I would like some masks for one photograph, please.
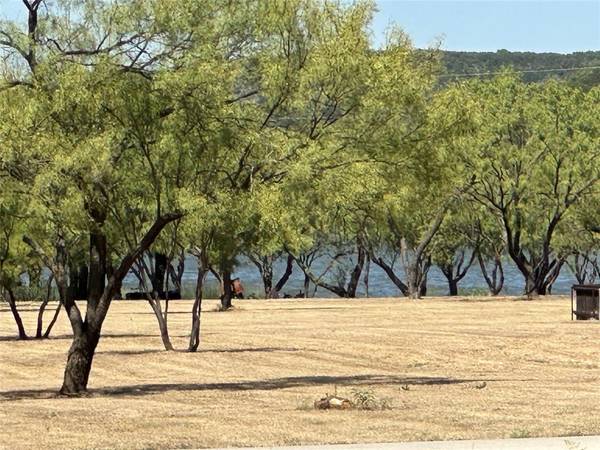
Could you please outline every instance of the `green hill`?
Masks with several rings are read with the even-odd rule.
[[[505,50],[499,50],[495,52],[478,52],[442,51],[442,58],[446,74],[443,78],[447,80],[462,78],[467,74],[474,74],[496,72],[509,65],[519,71],[526,71],[522,74],[524,80],[530,82],[538,82],[552,77],[565,79],[586,89],[596,85],[600,85],[600,68],[581,70],[571,70],[580,67],[600,67],[600,51],[577,52],[569,54],[521,52],[512,52]],[[460,74],[464,76],[459,77],[453,74]],[[549,71],[549,69],[563,69]]]

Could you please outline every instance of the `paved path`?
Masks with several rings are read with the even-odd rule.
[[[416,442],[402,443],[360,444],[322,445],[276,447],[236,448],[236,450],[351,450],[600,450],[600,436],[586,436],[582,437],[531,438],[513,439],[479,440],[445,441]],[[229,449],[215,449],[219,450],[231,450]]]

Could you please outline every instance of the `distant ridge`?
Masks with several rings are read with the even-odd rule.
[[[495,52],[480,52],[442,51],[442,60],[445,70],[445,81],[454,79],[453,75],[459,75],[489,73],[497,72],[508,65],[519,71],[540,71],[522,73],[523,79],[528,82],[538,82],[550,78],[562,78],[585,89],[600,85],[600,69],[567,70],[563,72],[559,70],[547,71],[549,69],[570,69],[583,67],[600,66],[600,51],[589,51],[566,54],[554,53],[512,52],[505,50],[499,50]]]

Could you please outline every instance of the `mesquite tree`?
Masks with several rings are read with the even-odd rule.
[[[475,217],[469,213],[468,205],[463,202],[456,205],[446,218],[435,237],[432,246],[432,262],[437,265],[448,282],[449,296],[458,296],[458,283],[464,278],[475,261],[479,243],[479,231]]]
[[[221,207],[223,220],[217,228],[213,245],[222,250],[213,264],[223,273],[223,308],[229,307],[228,278],[233,268],[235,255],[243,251],[257,251],[262,255],[272,254],[287,245],[300,248],[295,242],[300,226],[288,233],[290,218],[285,216],[288,209],[297,210],[286,199],[269,203],[263,199],[288,181],[296,187],[302,183],[310,189],[323,173],[366,161],[377,146],[368,147],[368,135],[375,131],[385,117],[365,112],[365,107],[374,112],[391,94],[385,89],[411,79],[411,69],[418,65],[410,45],[403,39],[390,40],[385,57],[373,53],[369,46],[368,24],[372,13],[372,5],[363,2],[348,6],[333,6],[318,2],[293,1],[270,6],[262,2],[249,2],[240,10],[247,21],[241,24],[247,31],[227,40],[211,54],[225,69],[221,78],[229,82],[231,90],[222,97],[219,142],[207,149],[203,172],[209,174],[213,183],[207,183],[204,176],[197,178],[193,189]],[[187,116],[182,118],[180,139],[188,146],[206,146],[205,126],[196,132],[197,114],[204,109],[203,97],[195,98],[195,90],[190,90]],[[401,101],[407,102],[415,87],[404,89]],[[273,239],[264,239],[264,229],[274,229]],[[401,69],[402,74],[389,79],[392,67]]]
[[[482,274],[487,284],[490,295],[495,296],[499,294],[503,288],[505,279],[504,272],[503,258],[505,253],[506,244],[503,235],[502,230],[495,217],[490,218],[480,213],[480,217],[477,220],[477,228],[478,244],[475,251],[477,260]]]
[[[405,296],[418,298],[425,292],[427,275],[431,262],[430,246],[452,204],[463,195],[471,182],[469,174],[455,164],[455,144],[473,129],[469,102],[465,100],[465,95],[458,91],[435,91],[433,84],[436,67],[434,57],[429,65],[414,65],[409,52],[399,52],[397,47],[392,46],[387,54],[382,52],[380,62],[389,74],[388,83],[382,83],[382,89],[370,99],[377,108],[368,111],[364,120],[377,120],[379,125],[375,127],[368,141],[361,141],[360,145],[370,152],[371,161],[380,163],[377,167],[381,185],[379,197],[371,205],[372,225],[367,233],[370,260],[384,271]],[[408,78],[407,71],[420,73],[418,80]],[[402,275],[393,266],[399,261],[402,266]]]
[[[2,150],[2,165],[5,175],[22,184],[14,193],[24,192],[30,200],[28,214],[54,227],[52,238],[44,234],[28,236],[28,243],[50,268],[74,334],[66,365],[62,393],[75,394],[86,390],[94,354],[110,304],[131,266],[152,244],[166,225],[181,217],[167,174],[170,161],[180,159],[184,150],[160,139],[178,99],[158,82],[162,67],[169,67],[186,40],[186,36],[172,36],[170,41],[163,40],[167,34],[146,21],[148,10],[125,4],[90,2],[68,4],[78,9],[69,15],[55,7],[24,1],[29,16],[28,29],[22,33],[16,24],[2,34],[10,36],[1,43],[11,59],[22,57],[26,65],[14,65],[15,70],[4,74],[6,100],[3,104],[3,116],[14,118],[3,130],[9,138]],[[72,280],[75,276],[68,235],[87,242],[88,289],[85,316],[76,303]],[[124,241],[119,232],[124,214],[131,218],[131,239]],[[120,251],[114,258],[118,261],[109,274],[108,249]],[[43,15],[37,15],[41,7],[47,8]],[[29,39],[20,38],[24,32]]]
[[[501,223],[506,241],[507,252],[523,276],[526,295],[542,295],[547,293],[564,263],[565,257],[555,246],[555,239],[561,232],[561,224],[574,206],[589,198],[600,182],[600,166],[589,162],[597,160],[599,154],[600,124],[599,88],[586,93],[562,83],[552,81],[538,85],[524,84],[515,76],[509,73],[488,81],[473,82],[469,87],[480,103],[481,125],[468,144],[465,163],[476,175],[472,193]]]

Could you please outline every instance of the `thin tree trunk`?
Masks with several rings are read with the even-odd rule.
[[[532,275],[529,275],[525,277],[525,293],[528,298],[535,297],[539,296],[544,294],[540,293],[540,288],[538,284],[536,279],[534,279]]]
[[[60,312],[61,311],[62,303],[59,301],[53,317],[43,335],[43,338],[48,338],[51,332],[51,331],[57,320]]]
[[[471,255],[464,266],[466,250],[462,249],[459,253],[458,259],[455,259],[456,255],[456,251],[449,264],[441,265],[440,269],[447,279],[449,287],[449,296],[458,296],[458,283],[465,277],[469,270],[471,268],[476,256],[476,248],[471,253]]]
[[[369,283],[370,265],[371,259],[367,255],[365,274],[363,280],[365,287],[365,295],[368,299],[369,297]]]
[[[265,298],[267,299],[271,297],[272,286],[273,280],[273,261],[271,257],[267,257],[263,259],[263,267],[261,271],[261,277],[262,277],[265,294]]]
[[[282,276],[276,284],[275,289],[277,293],[281,292],[281,291],[289,279],[293,271],[293,261],[294,261],[292,256],[288,254],[286,262],[286,268]]]
[[[567,263],[572,272],[577,280],[578,284],[585,284],[586,282],[589,271],[588,270],[588,260],[587,255],[582,255],[576,251],[573,256],[573,264]]]
[[[161,305],[161,298],[158,289],[162,289],[164,295],[164,285],[161,287],[159,282],[156,277],[156,272],[163,270],[158,265],[163,262],[155,263],[154,269],[147,263],[142,255],[136,263],[135,267],[132,271],[138,279],[142,290],[145,294],[146,299],[151,307],[157,320],[161,337],[165,350],[170,351],[174,350],[173,346],[170,339],[168,328],[168,299],[166,299],[164,314]],[[147,279],[151,279],[152,287],[148,286]]]
[[[10,309],[14,319],[17,326],[19,339],[22,340],[28,339],[23,323],[16,304],[16,299],[12,290],[11,286],[3,286],[7,294],[8,294],[7,299]]]
[[[42,332],[43,326],[43,316],[51,295],[51,290],[53,278],[53,274],[50,275],[47,281],[47,285],[46,294],[45,298],[39,307],[37,320],[36,337],[37,339],[41,339],[43,336]]]
[[[352,272],[347,286],[335,285],[322,281],[322,278],[332,265],[331,263],[320,277],[316,277],[312,272],[309,266],[306,264],[299,258],[294,257],[294,259],[305,275],[314,285],[328,290],[343,298],[355,298],[356,294],[356,290],[358,285],[364,264],[366,253],[363,247],[359,245],[358,250],[357,262]],[[338,258],[346,254],[347,253],[340,253],[332,258],[332,263],[338,260]],[[305,279],[305,288],[306,286],[306,277]]]
[[[449,296],[458,296],[458,280],[454,276],[453,272],[453,268],[450,264],[446,266],[440,266],[441,271],[447,280],[449,292]]]
[[[182,250],[179,255],[178,260],[177,268],[176,271],[172,264],[169,264],[168,269],[169,275],[177,291],[181,295],[183,291],[183,285],[182,281],[185,269],[185,252],[186,251]]]
[[[151,280],[152,288],[156,292],[159,299],[165,298],[165,276],[167,272],[168,260],[166,255],[161,253],[154,253],[154,259],[155,265],[153,275]]]
[[[304,263],[298,259],[295,260],[299,266],[304,272],[306,277],[316,285],[328,290],[343,298],[347,298],[348,294],[347,290],[343,287],[330,284],[320,280],[320,278],[316,277]],[[305,283],[306,285],[306,278]]]
[[[427,291],[428,287],[427,282],[428,277],[428,273],[425,273],[423,276],[420,286],[420,290],[419,291],[420,297],[424,297],[427,296]]]
[[[190,340],[188,350],[190,352],[196,352],[200,343],[201,320],[203,293],[203,284],[208,271],[207,269],[203,268],[199,261],[198,266],[198,270],[196,287],[195,292],[195,299],[192,310],[192,324],[190,336]]]
[[[482,274],[488,286],[489,291],[490,295],[494,296],[498,295],[501,291],[503,287],[504,281],[504,272],[502,263],[501,256],[497,255],[494,258],[494,267],[489,275],[482,255],[477,251],[477,257]]]
[[[546,277],[544,282],[547,296],[552,294],[552,288],[557,279],[564,264],[566,259],[561,259],[556,261],[555,265],[550,272]]]
[[[110,278],[113,276],[115,270],[109,258],[107,258],[107,264],[106,269],[107,273],[107,277]],[[121,291],[121,287],[120,285],[114,295],[113,299],[118,300],[124,299]]]
[[[409,297],[410,294],[408,286],[396,275],[391,265],[387,264],[381,257],[376,257],[374,254],[370,259],[385,272],[397,288],[401,291],[404,296]]]
[[[231,273],[228,269],[223,271],[223,277],[222,275],[223,285],[223,293],[221,297],[221,309],[224,310],[230,309],[232,306],[232,288]]]
[[[304,281],[304,298],[308,298],[309,296],[310,282],[310,278],[309,276],[305,274]]]
[[[157,320],[161,337],[161,340],[166,351],[173,351],[174,349],[170,337],[168,327],[168,310],[169,302],[167,298],[165,301],[165,309],[163,313],[161,302],[161,298],[153,297],[154,294],[147,293],[147,300],[151,307]]]
[[[350,280],[347,289],[346,296],[350,298],[355,298],[357,289],[360,281],[360,277],[365,263],[365,259],[366,253],[363,247],[359,241],[357,244],[357,262],[351,274]]]
[[[273,284],[273,262],[275,259],[275,255],[270,255],[266,256],[256,255],[249,253],[248,256],[249,258],[257,268],[260,274],[263,284],[265,299],[272,298]]]

